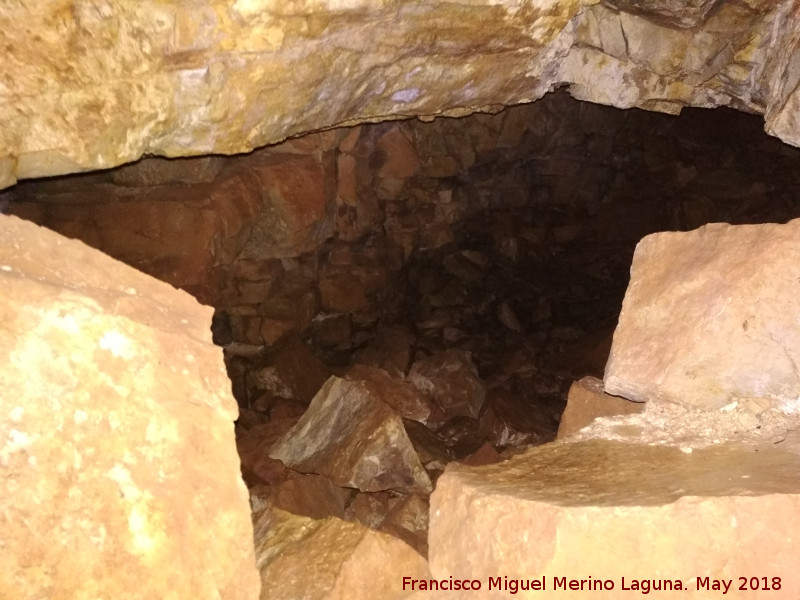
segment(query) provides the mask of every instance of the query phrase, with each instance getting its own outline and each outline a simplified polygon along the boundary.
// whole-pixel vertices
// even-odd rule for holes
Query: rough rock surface
[[[348,380],[360,382],[367,387],[372,395],[391,407],[402,418],[417,421],[424,424],[436,408],[428,398],[413,385],[399,378],[390,376],[387,372],[379,368],[357,364],[350,368],[345,376]]]
[[[767,399],[788,412],[800,411],[800,331],[797,318],[800,306],[800,219],[784,224],[742,225],[711,224],[691,232],[654,234],[643,239],[637,246],[631,270],[631,280],[623,305],[604,379],[606,392],[638,401],[666,401],[704,408],[719,408],[735,400],[751,398]]]
[[[642,412],[644,408],[644,403],[632,402],[622,398],[605,394],[602,380],[592,377],[586,377],[573,383],[569,391],[566,407],[562,415],[557,434],[557,439],[563,438],[581,429],[599,417]]]
[[[800,539],[793,530],[800,517],[800,441],[796,439],[755,449],[731,444],[686,453],[675,447],[648,446],[606,441],[549,444],[535,448],[504,463],[482,467],[449,466],[431,497],[430,564],[433,576],[478,579],[483,583],[481,598],[508,598],[509,592],[503,589],[488,590],[489,577],[506,576],[510,579],[544,578],[551,597],[615,599],[642,591],[623,591],[623,576],[629,590],[633,580],[679,580],[689,591],[656,592],[659,598],[716,598],[720,592],[697,590],[697,577],[732,580],[738,589],[740,578],[752,576],[781,577],[779,591],[735,591],[735,598],[750,599],[772,597],[789,600],[800,595],[800,576],[796,568]],[[614,590],[554,591],[554,578],[611,580]],[[541,592],[528,592],[528,597],[540,597]],[[442,597],[473,597],[467,594]]]
[[[0,106],[21,106],[21,110],[0,112],[0,181],[9,186],[15,179],[114,166],[148,153],[167,156],[242,152],[295,135],[333,125],[451,110],[461,114],[504,101],[520,102],[541,96],[551,86],[557,54],[565,50],[561,32],[583,4],[577,0],[538,0],[532,5],[514,2],[457,4],[355,1],[345,3],[320,1],[280,8],[268,0],[229,3],[221,0],[204,0],[188,5],[167,5],[149,0],[140,3],[106,2],[100,7],[80,4],[73,12],[59,2],[34,10],[28,1],[4,7],[0,14],[0,29],[8,56],[0,68],[0,79],[7,82],[0,92]],[[495,68],[501,59],[506,68]]]
[[[800,143],[800,94],[797,89],[795,42],[797,31],[794,0],[700,0],[693,2],[630,0],[599,4],[596,0],[502,0],[450,3],[432,3],[317,0],[283,8],[268,0],[229,2],[210,0],[170,5],[148,0],[132,5],[121,0],[67,7],[65,2],[36,3],[24,0],[0,8],[0,29],[7,58],[0,67],[0,188],[20,179],[111,167],[147,154],[170,156],[243,152],[302,133],[344,124],[420,115],[458,115],[536,100],[556,85],[569,83],[576,97],[623,107],[637,106],[674,113],[684,106],[731,106],[766,115],[768,131],[793,144]],[[384,174],[408,173],[413,164],[387,163]],[[453,160],[435,160],[439,173],[453,172]],[[381,142],[388,147],[403,143],[396,135]]]
[[[423,392],[427,393],[448,416],[465,416],[477,419],[486,397],[486,389],[477,372],[470,353],[462,350],[453,349],[437,353],[431,356],[418,359],[412,366],[407,379]]]
[[[251,504],[254,513],[268,505],[290,513],[316,519],[331,517],[345,518],[345,505],[352,491],[336,486],[325,477],[315,474],[296,476],[273,486],[257,486],[251,489]]]
[[[201,598],[252,599],[258,592],[247,498],[234,445],[233,422],[238,411],[229,391],[220,350],[211,344],[209,326],[212,311],[180,292],[79,243],[13,217],[0,216],[0,355],[4,367],[0,371],[0,477],[4,481],[0,495],[0,598]]]
[[[297,424],[275,443],[269,451],[271,457],[300,472],[324,474],[338,486],[356,488],[362,491],[377,491],[391,489],[430,492],[431,483],[404,429],[402,420],[390,407],[375,396],[373,390],[363,382],[331,377],[323,386]]]
[[[362,525],[333,518],[318,520],[292,515],[277,509],[268,507],[254,515],[254,522],[257,562],[262,581],[261,600],[366,600],[381,599],[390,600],[408,597],[410,592],[403,592],[401,582],[404,576],[415,578],[430,578],[426,561],[407,544],[391,536],[370,530]]]

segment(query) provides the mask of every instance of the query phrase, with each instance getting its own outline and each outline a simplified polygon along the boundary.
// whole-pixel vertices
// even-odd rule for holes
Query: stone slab
[[[721,592],[697,589],[697,577],[731,580],[739,587],[739,577],[780,578],[780,589],[735,591],[736,600],[769,597],[789,600],[800,597],[800,575],[796,567],[800,549],[800,537],[796,532],[800,514],[800,445],[796,440],[754,449],[742,446],[716,446],[688,453],[674,447],[637,445],[606,441],[547,444],[494,466],[468,467],[452,464],[440,478],[431,499],[429,553],[432,576],[477,579],[482,582],[481,598],[509,598],[508,589],[489,589],[489,578],[525,580],[544,578],[549,594],[538,591],[519,592],[518,598],[574,598],[615,599],[642,595],[642,591],[624,591],[622,577],[630,590],[635,580],[679,580],[689,591],[659,591],[655,598],[720,598]],[[556,590],[554,578],[610,580],[613,589]],[[474,592],[436,595],[443,598],[475,598]]]
[[[638,401],[669,401],[702,408],[718,408],[740,398],[766,398],[790,412],[800,409],[800,251],[800,219],[784,224],[743,225],[711,224],[689,232],[667,232],[646,236],[636,247],[630,279],[604,376],[605,392]]]

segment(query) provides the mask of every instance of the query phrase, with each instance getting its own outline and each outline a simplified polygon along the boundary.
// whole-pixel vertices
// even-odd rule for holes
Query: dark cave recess
[[[636,110],[622,110],[575,101],[562,91],[500,113],[422,123],[414,119],[317,133],[241,156],[170,160],[153,158],[110,171],[24,182],[0,193],[0,203],[6,210],[87,243],[187,291],[216,308],[215,341],[226,345],[235,394],[242,407],[268,412],[291,386],[270,390],[254,376],[300,342],[316,354],[325,373],[343,373],[354,363],[380,364],[390,347],[397,376],[405,376],[415,359],[449,349],[468,350],[489,393],[515,399],[517,414],[537,413],[531,440],[542,441],[553,436],[570,382],[586,374],[601,376],[636,241],[652,231],[692,229],[717,220],[731,223],[782,222],[800,215],[800,151],[764,134],[761,118],[727,109],[687,109],[678,117]]]

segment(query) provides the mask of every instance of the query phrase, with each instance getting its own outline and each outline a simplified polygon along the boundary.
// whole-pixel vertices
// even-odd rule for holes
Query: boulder
[[[431,483],[403,427],[402,419],[363,382],[331,377],[323,386],[297,424],[271,447],[269,456],[300,472],[323,474],[337,485],[366,491],[397,490],[430,492]]]
[[[408,378],[414,385],[427,394],[450,416],[465,416],[477,419],[486,396],[486,389],[475,368],[470,352],[456,349],[450,349],[416,360],[409,373]]]
[[[719,408],[735,400],[745,398],[764,398],[789,411],[800,409],[800,330],[796,316],[800,314],[800,219],[784,224],[743,225],[711,224],[689,232],[667,232],[646,236],[636,247],[630,278],[604,377],[606,393],[638,401],[672,402],[703,408]]]
[[[220,348],[211,345],[211,308],[203,307],[186,294],[76,242],[19,219],[0,215],[0,353],[4,364],[0,377],[0,474],[4,482],[0,496],[0,573],[0,598],[196,598],[251,599],[258,594],[247,493],[240,474],[233,433],[237,410],[226,376]]]
[[[792,533],[800,517],[800,441],[795,434],[793,441],[756,447],[732,444],[685,452],[680,447],[639,445],[601,440],[543,445],[496,465],[469,467],[451,464],[439,480],[431,499],[429,546],[430,567],[434,577],[478,580],[482,583],[480,598],[507,598],[519,582],[543,581],[540,596],[612,600],[653,591],[659,599],[710,598],[722,594],[713,588],[714,582],[732,582],[735,598],[800,598],[800,576],[795,565],[800,552],[800,537]],[[536,592],[520,592],[527,597],[538,597]],[[452,598],[473,597],[469,592]],[[755,590],[749,579],[756,576]],[[738,591],[744,577],[745,590]]]

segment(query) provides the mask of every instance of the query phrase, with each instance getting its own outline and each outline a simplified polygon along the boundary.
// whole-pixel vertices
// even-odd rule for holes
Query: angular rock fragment
[[[486,405],[480,417],[480,430],[484,437],[497,447],[520,446],[545,443],[554,440],[558,422],[551,415],[553,402],[537,402],[521,393],[510,391],[504,388],[494,388],[488,392]]]
[[[431,483],[405,431],[401,418],[363,382],[331,377],[312,401],[307,411],[296,425],[271,447],[269,455],[293,469],[306,473],[320,473],[331,479],[337,486],[355,488],[365,491],[377,491],[390,489],[429,492]]]
[[[631,270],[631,279],[620,316],[604,378],[606,392],[639,401],[666,401],[704,408],[718,408],[738,398],[766,398],[787,410],[797,410],[800,393],[800,328],[796,319],[800,311],[800,219],[785,224],[743,225],[710,224],[693,231],[660,233],[645,237],[637,247]]]
[[[258,512],[262,508],[268,504],[278,509],[294,514],[316,519],[331,517],[345,518],[345,505],[353,491],[336,486],[323,476],[315,474],[297,476],[272,486],[257,486],[251,490],[251,504],[254,512]]]
[[[251,372],[252,385],[257,389],[267,391],[274,397],[295,399],[309,403],[330,374],[327,369],[310,349],[296,336],[292,336],[277,348],[266,360],[266,365]]]
[[[419,579],[431,577],[425,559],[408,545],[392,536],[370,530],[362,525],[333,518],[318,520],[293,515],[274,508],[266,508],[254,516],[256,559],[262,582],[260,600],[362,600],[391,600],[408,597],[410,592],[402,588],[403,576]]]
[[[592,377],[586,377],[573,383],[569,391],[566,408],[562,416],[557,435],[557,439],[565,437],[581,429],[599,417],[636,413],[644,411],[644,404],[630,401],[616,396],[612,396],[604,393],[602,380]]]
[[[429,518],[429,500],[427,496],[418,494],[412,494],[397,498],[380,526],[381,531],[405,541],[421,555],[427,558],[428,548],[427,542]]]
[[[450,349],[415,361],[409,373],[408,379],[421,390],[429,394],[438,405],[450,416],[465,416],[477,418],[486,396],[486,390],[473,363],[470,352],[462,350]]]
[[[367,387],[372,395],[391,407],[402,418],[420,422],[424,424],[434,412],[438,414],[438,410],[427,397],[414,386],[404,380],[392,377],[382,369],[356,364],[348,371],[345,378],[351,381],[356,381]]]

